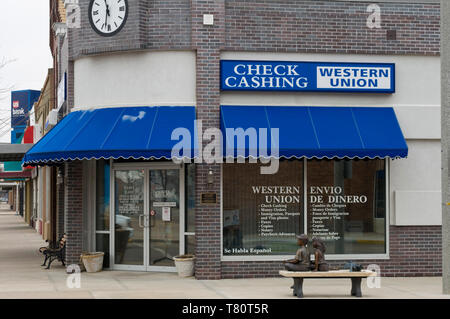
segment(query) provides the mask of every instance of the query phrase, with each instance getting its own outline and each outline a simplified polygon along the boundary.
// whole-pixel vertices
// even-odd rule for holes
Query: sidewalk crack
[[[224,299],[233,299],[232,297],[221,291],[220,291],[215,287],[211,286],[207,281],[202,280],[198,280],[204,287],[211,291],[215,293]]]

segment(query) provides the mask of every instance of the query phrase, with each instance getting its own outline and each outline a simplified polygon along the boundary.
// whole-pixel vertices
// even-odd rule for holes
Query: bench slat
[[[282,277],[297,278],[328,278],[326,277],[333,278],[365,278],[369,277],[376,276],[376,272],[369,271],[365,270],[358,272],[351,272],[348,270],[340,270],[321,272],[316,272],[308,271],[304,272],[296,271],[288,271],[282,270],[278,272]]]

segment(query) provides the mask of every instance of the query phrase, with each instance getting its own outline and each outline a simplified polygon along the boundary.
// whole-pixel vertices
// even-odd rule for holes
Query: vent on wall
[[[387,30],[386,37],[387,40],[396,40],[397,38],[396,34],[396,30]]]

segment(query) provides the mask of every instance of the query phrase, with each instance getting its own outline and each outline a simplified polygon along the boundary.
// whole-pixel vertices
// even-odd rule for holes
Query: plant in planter
[[[189,277],[194,275],[194,266],[195,256],[193,255],[187,254],[185,255],[177,256],[173,257],[174,262],[175,260],[175,265],[177,269],[179,277]]]

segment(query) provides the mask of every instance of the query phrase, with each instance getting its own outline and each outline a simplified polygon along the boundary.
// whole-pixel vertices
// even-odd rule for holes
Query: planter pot
[[[85,268],[88,273],[97,272],[101,271],[103,266],[103,264],[104,252],[94,252],[92,253],[84,253],[81,255],[81,259]]]
[[[195,256],[191,255],[181,255],[183,256],[179,256],[173,257],[178,274],[181,277],[189,277],[194,275],[194,264]]]

